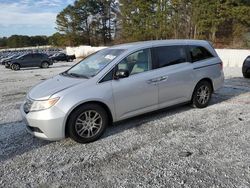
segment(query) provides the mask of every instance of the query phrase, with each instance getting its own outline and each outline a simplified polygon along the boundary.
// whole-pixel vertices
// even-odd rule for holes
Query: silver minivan
[[[221,60],[209,42],[197,40],[163,40],[159,41],[152,41],[132,43],[119,45],[104,49],[84,59],[68,70],[33,87],[27,95],[26,101],[21,107],[21,111],[23,118],[27,125],[27,130],[32,134],[38,137],[49,140],[58,140],[68,136],[77,142],[84,143],[95,141],[102,135],[109,124],[145,113],[164,108],[174,105],[189,102],[195,107],[200,108],[207,107],[211,98],[212,93],[223,85],[224,80],[223,67]]]

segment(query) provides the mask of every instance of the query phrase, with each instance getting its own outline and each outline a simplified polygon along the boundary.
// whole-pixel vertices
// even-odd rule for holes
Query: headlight
[[[45,110],[55,105],[56,103],[59,99],[60,98],[53,98],[51,99],[39,101],[33,101],[31,105],[29,112],[30,110],[30,112],[35,111]]]

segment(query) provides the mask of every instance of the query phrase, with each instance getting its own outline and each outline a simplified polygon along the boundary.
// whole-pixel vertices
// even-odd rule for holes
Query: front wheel
[[[20,65],[16,63],[15,63],[11,65],[11,69],[16,71],[19,70],[20,70]]]
[[[203,108],[207,107],[211,99],[212,93],[212,88],[211,84],[207,81],[200,81],[195,88],[194,92],[193,93],[192,101],[192,105],[197,108]]]
[[[49,67],[49,63],[47,62],[42,62],[41,67],[42,68],[48,68]]]
[[[108,116],[106,111],[100,106],[96,104],[87,104],[78,108],[70,115],[67,127],[69,136],[71,138],[75,141],[79,143],[87,143],[92,142],[100,138],[104,132],[107,126],[108,122]]]

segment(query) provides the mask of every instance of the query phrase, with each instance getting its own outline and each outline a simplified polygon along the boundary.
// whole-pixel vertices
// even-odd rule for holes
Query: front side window
[[[117,57],[125,51],[122,49],[104,49],[84,59],[76,65],[67,71],[62,74],[75,77],[79,77],[88,78],[95,76],[97,74],[105,67],[110,63]]]
[[[173,65],[185,62],[187,61],[186,53],[185,48],[184,46],[165,46],[161,47],[158,47],[154,48],[154,50],[157,60],[159,68]]]
[[[134,53],[133,53],[125,58],[118,64],[118,68],[119,70],[121,69],[128,70],[130,76],[131,75],[140,73],[145,72],[152,69],[152,66],[151,53],[150,49],[145,49],[143,50],[138,51]]]
[[[195,62],[207,59],[213,57],[213,55],[205,48],[201,46],[189,46],[189,51],[192,63],[193,62]]]
[[[32,54],[26,54],[28,55],[21,56],[20,59],[24,59],[27,60],[32,59]]]

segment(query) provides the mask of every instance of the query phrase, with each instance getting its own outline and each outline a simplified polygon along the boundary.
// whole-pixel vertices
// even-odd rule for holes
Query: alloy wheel
[[[102,122],[103,122],[102,118],[100,114],[94,110],[88,110],[79,115],[76,120],[75,124],[75,128],[76,132],[80,137],[85,138],[89,138],[93,137],[98,134],[102,126]]]
[[[204,85],[203,85],[198,89],[197,94],[197,100],[200,104],[204,105],[205,104],[209,101],[210,97],[210,90],[208,86]]]

